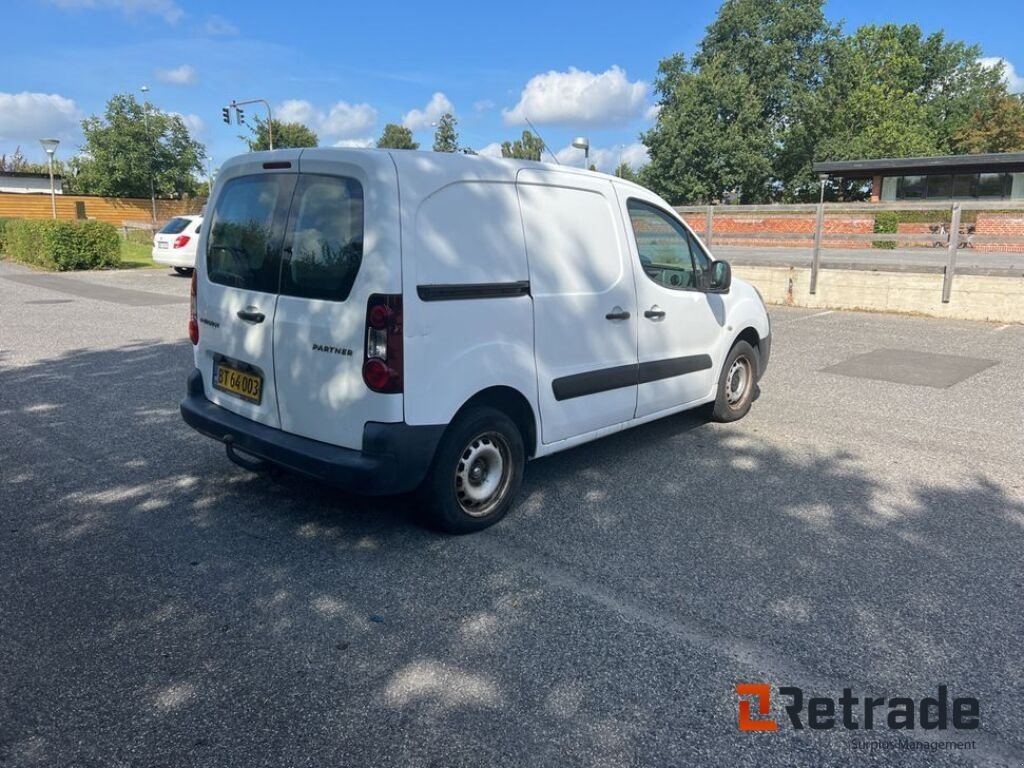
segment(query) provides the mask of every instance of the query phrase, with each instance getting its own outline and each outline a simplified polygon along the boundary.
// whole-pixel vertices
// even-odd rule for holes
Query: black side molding
[[[708,355],[699,355],[687,356],[647,362],[639,365],[639,383],[647,383],[663,379],[670,378],[712,368],[712,358]]]
[[[712,361],[709,355],[700,355],[686,356],[623,366],[619,366],[567,376],[553,380],[552,388],[556,400],[560,401],[674,377],[712,368]]]
[[[467,300],[512,297],[530,294],[530,281],[520,281],[497,283],[463,284],[433,284],[417,286],[417,294],[422,301]]]

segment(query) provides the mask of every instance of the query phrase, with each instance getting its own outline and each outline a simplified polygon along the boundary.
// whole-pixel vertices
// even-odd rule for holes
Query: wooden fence
[[[62,194],[56,196],[58,219],[93,219],[106,222],[121,228],[127,224],[136,226],[152,222],[152,204],[150,199],[119,198]],[[0,218],[49,219],[52,215],[51,199],[49,194],[0,193]],[[203,198],[157,200],[157,222],[161,225],[174,216],[200,213],[205,202]]]

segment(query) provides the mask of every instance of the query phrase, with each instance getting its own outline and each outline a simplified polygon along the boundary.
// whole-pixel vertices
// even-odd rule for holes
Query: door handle
[[[630,312],[621,309],[621,307],[615,306],[613,310],[605,315],[606,319],[611,320],[628,320],[631,316]]]
[[[245,321],[253,323],[262,323],[266,316],[254,306],[249,306],[237,312],[237,317]]]
[[[658,320],[662,319],[666,316],[666,312],[660,309],[656,306],[644,312],[644,317],[648,319],[654,320]]]

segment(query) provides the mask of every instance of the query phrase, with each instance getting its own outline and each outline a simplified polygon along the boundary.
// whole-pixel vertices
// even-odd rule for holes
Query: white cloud
[[[1003,77],[1008,89],[1012,93],[1024,93],[1024,77],[1017,72],[1013,63],[1006,59],[1001,57],[983,57],[978,60],[984,67],[993,68],[1001,64],[1003,65]]]
[[[174,112],[167,113],[181,118],[186,127],[193,136],[203,133],[206,127],[205,123],[200,116],[193,113],[185,114]]]
[[[163,82],[178,85],[186,85],[195,84],[198,79],[198,74],[194,67],[184,64],[176,68],[156,70],[156,75],[157,79]]]
[[[615,65],[599,74],[571,68],[566,72],[551,71],[533,77],[525,86],[518,102],[513,108],[503,110],[505,122],[510,125],[524,124],[527,118],[534,122],[577,126],[621,124],[641,113],[648,91],[648,84],[642,81],[629,82],[624,70]]]
[[[74,10],[112,10],[119,11],[127,16],[154,15],[161,17],[169,24],[175,24],[185,16],[185,11],[172,0],[50,0],[51,4],[63,9]]]
[[[34,141],[44,137],[54,136],[61,139],[78,133],[81,115],[74,101],[57,94],[50,94],[26,92],[14,94],[0,92],[0,140]]]
[[[207,17],[202,29],[206,35],[213,36],[232,36],[238,34],[239,30],[238,27],[223,17],[215,15]]]
[[[650,106],[644,111],[644,119],[652,122],[656,121],[662,109],[662,104],[655,104]]]
[[[495,158],[502,158],[501,148],[501,144],[497,142],[493,142],[477,150],[478,155]]]
[[[639,142],[627,145],[621,144],[605,148],[591,146],[590,154],[590,163],[596,166],[598,170],[607,173],[613,173],[620,163],[626,163],[636,170],[649,162],[647,147]],[[583,161],[583,151],[570,145],[562,148],[556,152],[556,156],[561,164],[571,166],[582,167]]]
[[[378,114],[375,108],[366,103],[352,104],[342,101],[337,102],[326,111],[318,109],[307,100],[288,100],[279,105],[275,111],[275,118],[287,122],[299,122],[310,127],[319,134],[347,138],[360,137],[375,126]]]
[[[473,103],[473,107],[474,111],[479,112],[484,112],[494,108],[495,104],[493,100],[488,99],[479,100]]]
[[[422,109],[413,109],[406,113],[402,120],[403,125],[413,131],[424,129],[430,127],[431,123],[437,121],[445,112],[454,112],[454,108],[451,102],[443,92],[435,92],[426,106]]]
[[[376,146],[376,140],[372,137],[364,137],[362,138],[357,138],[343,139],[336,141],[333,145],[334,147],[345,148],[372,148]]]

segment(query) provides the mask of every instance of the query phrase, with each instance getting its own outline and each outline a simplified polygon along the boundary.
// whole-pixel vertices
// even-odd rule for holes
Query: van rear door
[[[223,169],[197,261],[197,313],[200,333],[195,358],[203,377],[206,397],[219,406],[267,426],[280,427],[274,375],[273,333],[282,246],[290,203],[297,178],[298,150],[252,155],[239,162],[234,162]]]
[[[399,422],[403,420],[403,395],[372,392],[361,376],[367,339],[367,307],[371,295],[400,296],[402,289],[397,172],[389,154],[384,152],[304,149],[300,162],[300,175],[296,186],[282,252],[280,291],[274,321],[274,369],[282,430],[339,446],[361,449],[365,422]]]

